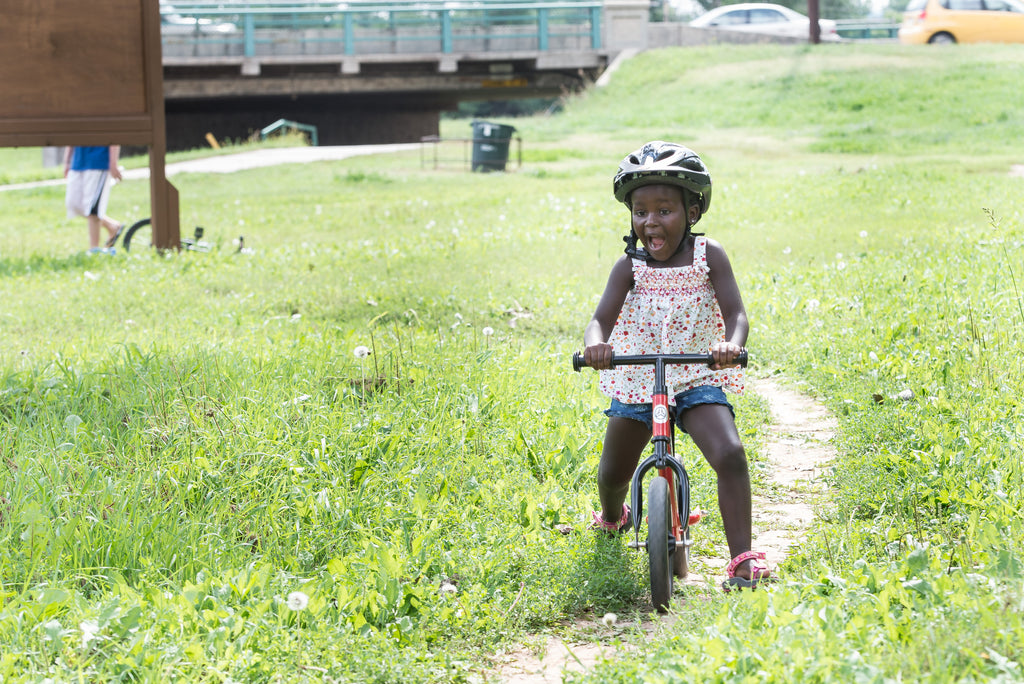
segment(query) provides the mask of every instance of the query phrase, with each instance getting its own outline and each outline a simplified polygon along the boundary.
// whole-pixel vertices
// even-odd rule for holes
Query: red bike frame
[[[634,548],[644,547],[639,538],[639,522],[643,509],[643,478],[653,467],[668,481],[671,503],[672,551],[676,544],[685,544],[690,520],[690,482],[684,466],[674,453],[674,410],[669,404],[669,397],[665,377],[666,367],[670,365],[701,364],[712,365],[715,361],[710,353],[691,353],[687,354],[647,355],[614,355],[610,367],[625,365],[653,365],[655,378],[652,396],[652,412],[653,426],[652,435],[653,453],[638,465],[634,473],[631,484],[631,500],[633,504],[634,541],[629,544]],[[573,357],[573,370],[580,371],[586,364],[578,351]],[[734,361],[741,366],[746,366],[748,358],[747,351],[743,349]]]
[[[643,480],[648,471],[654,468],[668,482],[671,505],[671,526],[673,545],[685,543],[689,519],[689,497],[690,489],[688,475],[681,461],[674,455],[674,410],[669,404],[668,389],[665,380],[665,368],[672,363],[682,363],[707,362],[707,354],[695,355],[651,356],[616,356],[612,365],[653,365],[655,378],[652,396],[652,454],[638,465],[631,482],[631,497],[635,510],[634,515],[639,516],[643,509]],[[646,545],[640,542],[638,524],[634,524],[634,542],[629,545],[636,548]],[[682,356],[688,360],[680,360]]]

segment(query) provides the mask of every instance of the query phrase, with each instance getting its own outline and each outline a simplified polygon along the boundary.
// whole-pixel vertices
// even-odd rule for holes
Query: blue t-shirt
[[[109,147],[105,146],[98,147],[75,147],[73,150],[70,169],[75,171],[94,170],[108,170],[110,162],[109,151]]]

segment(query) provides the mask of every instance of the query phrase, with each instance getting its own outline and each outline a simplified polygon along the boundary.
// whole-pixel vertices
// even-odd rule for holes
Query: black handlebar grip
[[[579,352],[575,352],[573,355],[573,370],[579,373],[584,366],[584,360],[582,354]]]
[[[748,353],[745,348],[740,351],[735,360],[741,367],[746,368],[748,363]]]

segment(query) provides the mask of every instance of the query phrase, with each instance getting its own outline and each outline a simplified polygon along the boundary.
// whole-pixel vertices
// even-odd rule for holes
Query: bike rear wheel
[[[139,249],[147,249],[152,247],[152,231],[150,218],[145,218],[136,222],[125,232],[122,243],[124,251],[130,251],[133,246]]]
[[[671,508],[668,481],[659,475],[652,479],[648,492],[648,528],[647,549],[649,562],[652,602],[658,612],[666,612],[669,608],[673,584],[672,562],[670,553],[671,535]]]

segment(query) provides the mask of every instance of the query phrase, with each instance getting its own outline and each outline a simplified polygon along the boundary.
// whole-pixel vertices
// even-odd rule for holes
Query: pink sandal
[[[632,517],[630,507],[623,502],[622,517],[616,522],[606,522],[599,511],[592,511],[592,521],[590,525],[591,529],[601,530],[609,534],[623,534],[632,528]]]
[[[765,552],[746,551],[733,558],[727,566],[727,578],[722,584],[724,591],[728,592],[734,589],[756,589],[759,583],[774,581],[765,559]],[[750,560],[750,579],[737,576],[735,572],[739,565]]]

